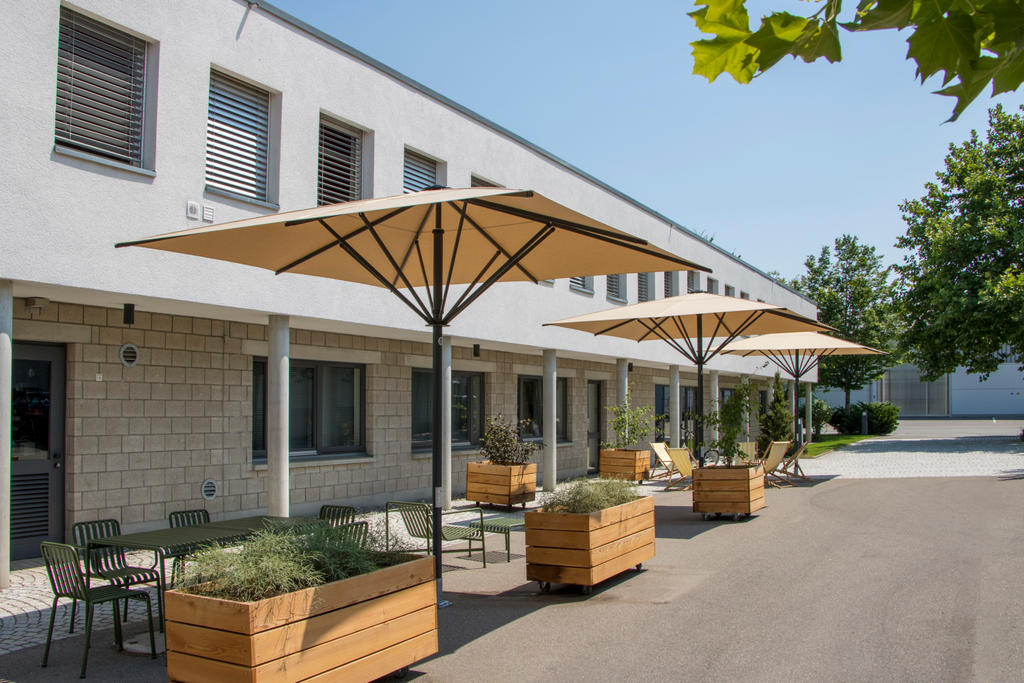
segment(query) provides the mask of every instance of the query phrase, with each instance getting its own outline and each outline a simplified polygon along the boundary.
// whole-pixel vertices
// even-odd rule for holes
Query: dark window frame
[[[342,458],[367,457],[366,446],[367,439],[366,430],[367,405],[366,392],[366,368],[365,364],[327,361],[316,361],[300,359],[290,359],[289,369],[314,368],[313,406],[313,427],[314,449],[289,451],[289,463]],[[318,442],[322,439],[320,412],[321,392],[323,385],[323,378],[321,368],[325,367],[353,368],[359,370],[358,395],[360,409],[359,432],[361,436],[358,444],[350,447],[333,447],[321,448]],[[253,423],[251,437],[252,464],[267,464],[267,449],[256,449],[256,417],[255,404],[258,396],[262,396],[262,413],[264,417],[263,432],[263,445],[267,438],[265,418],[267,410],[267,359],[263,357],[253,357],[252,366],[253,392]],[[263,388],[261,392],[257,391],[257,365],[262,365]]]
[[[480,379],[480,396],[479,413],[477,417],[477,430],[480,436],[475,443],[471,440],[465,441],[452,441],[452,450],[473,450],[479,448],[486,424],[486,373],[481,372],[453,370],[452,375],[453,382],[458,378],[466,378],[475,377]],[[412,422],[412,410],[410,416],[410,431],[411,447],[413,452],[429,451],[432,447],[432,436],[426,439],[414,439],[411,431],[416,427]],[[431,377],[431,392],[427,397],[432,400],[432,381],[433,371],[428,368],[413,368],[412,375],[419,373]],[[416,401],[415,388],[416,382],[411,380],[410,393],[410,405],[414,405]]]
[[[556,377],[556,401],[559,405],[556,409],[556,443],[571,443],[571,438],[568,394],[569,394],[568,377]],[[517,421],[521,421],[525,418],[522,412],[524,383],[528,381],[537,381],[537,390],[536,403],[539,409],[541,419],[537,420],[539,436],[520,434],[523,441],[543,441],[543,377],[534,375],[518,375],[517,380],[517,395],[516,399]],[[559,408],[561,408],[562,420],[557,419]]]

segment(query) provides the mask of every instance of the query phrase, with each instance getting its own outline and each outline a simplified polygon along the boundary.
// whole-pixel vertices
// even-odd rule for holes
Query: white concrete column
[[[616,396],[618,405],[623,405],[626,400],[626,396],[628,389],[628,359],[617,359],[616,366],[617,392]]]
[[[441,413],[443,417],[441,426],[442,444],[441,452],[442,458],[442,507],[446,510],[451,509],[452,497],[452,354],[451,337],[446,335],[441,337],[442,345],[442,408]]]
[[[677,364],[669,367],[669,433],[668,437],[671,447],[678,448],[680,445],[682,429],[680,413],[680,368]]]
[[[10,540],[11,505],[11,442],[13,375],[13,282],[0,279],[0,590],[9,588],[10,582],[11,545]]]
[[[805,443],[811,443],[813,436],[813,421],[812,404],[813,400],[812,391],[812,384],[809,382],[805,382]]]
[[[267,385],[267,451],[268,473],[268,512],[270,516],[288,517],[290,508],[289,453],[289,368],[290,364],[289,317],[281,315],[270,315],[268,333]]]
[[[794,422],[798,416],[797,407],[797,382],[793,381],[789,381],[789,405],[791,413],[794,417]],[[799,434],[794,433],[793,436],[794,441],[798,440]]]
[[[745,385],[748,391],[748,399],[747,408],[743,414],[744,436],[744,440],[749,442],[751,440],[750,417],[750,404],[753,399],[752,392],[753,392],[750,375],[741,375],[741,386]]]
[[[717,416],[719,413],[720,394],[719,379],[719,372],[714,370],[708,371],[709,387],[709,400],[706,404],[706,412],[713,414]],[[718,430],[712,427],[706,430],[705,441],[717,440],[718,436]]]
[[[543,353],[543,377],[542,381],[543,401],[543,446],[544,450],[543,459],[543,487],[545,491],[554,491],[557,483],[557,363],[555,350],[545,349]]]

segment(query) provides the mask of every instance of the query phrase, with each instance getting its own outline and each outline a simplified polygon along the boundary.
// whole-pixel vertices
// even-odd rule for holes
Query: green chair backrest
[[[388,509],[398,511],[410,536],[418,538],[430,539],[432,535],[431,508],[428,504],[413,502],[387,502]]]
[[[210,522],[210,517],[207,509],[193,509],[171,512],[168,516],[168,521],[170,528],[176,528],[194,526],[201,524],[205,524]]]
[[[55,596],[83,600],[87,599],[87,588],[80,564],[77,549],[73,546],[61,543],[43,542],[41,546],[41,552],[46,565],[51,588]]]
[[[333,527],[343,541],[355,544],[359,547],[365,547],[368,535],[369,524],[365,521],[340,524]]]
[[[334,505],[324,505],[320,507],[319,515],[319,519],[325,521],[332,527],[348,524],[355,522],[356,513],[356,509],[350,506]]]
[[[72,533],[75,544],[83,553],[91,540],[122,534],[119,523],[115,518],[75,523],[72,527]],[[122,569],[127,566],[127,562],[124,548],[103,546],[94,547],[89,555],[90,568],[93,573],[101,574],[113,570]]]

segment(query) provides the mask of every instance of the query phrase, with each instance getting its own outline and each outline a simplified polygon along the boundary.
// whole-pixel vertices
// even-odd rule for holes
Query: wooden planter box
[[[485,460],[484,462],[467,462],[467,489],[466,498],[477,503],[489,503],[511,507],[521,503],[525,509],[526,502],[535,500],[536,492],[537,464],[531,463],[520,465],[495,465]]]
[[[601,449],[599,463],[599,476],[603,478],[615,478],[626,479],[639,482],[648,477],[650,469],[650,455],[648,450],[616,449]]]
[[[539,581],[544,589],[550,583],[567,583],[590,587],[633,566],[639,568],[641,563],[655,556],[654,500],[649,496],[590,514],[531,511],[525,513],[525,528],[527,579]]]
[[[301,681],[324,673],[323,681],[369,681],[401,669],[438,652],[434,558],[426,557],[351,578],[254,602],[238,602],[169,591],[165,594],[167,664],[170,681],[234,682]]]
[[[760,464],[751,466],[720,466],[695,468],[693,472],[693,511],[703,513],[706,519],[712,514],[732,514],[737,518],[742,514],[749,515],[765,506],[764,487],[764,474],[762,466]]]

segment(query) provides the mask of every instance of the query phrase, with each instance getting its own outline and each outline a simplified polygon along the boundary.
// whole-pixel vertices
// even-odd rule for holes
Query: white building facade
[[[374,505],[389,499],[427,497],[430,488],[429,331],[384,289],[300,276],[272,274],[241,266],[140,249],[114,250],[115,243],[179,229],[350,199],[386,196],[436,185],[455,187],[488,184],[530,189],[709,268],[714,272],[633,274],[494,287],[449,328],[453,409],[450,496],[464,489],[465,468],[488,415],[541,419],[544,380],[557,382],[556,425],[538,424],[537,438],[557,442],[557,478],[584,474],[596,464],[596,446],[607,433],[607,410],[622,392],[620,367],[627,362],[634,401],[654,406],[677,371],[685,388],[695,385],[694,369],[664,344],[597,338],[540,324],[577,314],[696,289],[768,301],[814,318],[815,304],[668,219],[543,150],[263,2],[235,0],[81,0],[71,3],[0,0],[8,31],[0,46],[4,63],[0,187],[0,353],[14,351],[9,370],[10,456],[3,502],[14,557],[38,555],[39,540],[64,538],[77,521],[115,517],[126,531],[164,526],[171,510],[205,507],[216,518],[266,511],[266,368],[272,319],[287,326],[290,349],[290,510],[310,515],[323,503]],[[748,376],[762,390],[774,372],[761,362],[721,356],[710,363],[708,387],[729,388]],[[126,324],[124,304],[134,305],[134,320]]]

